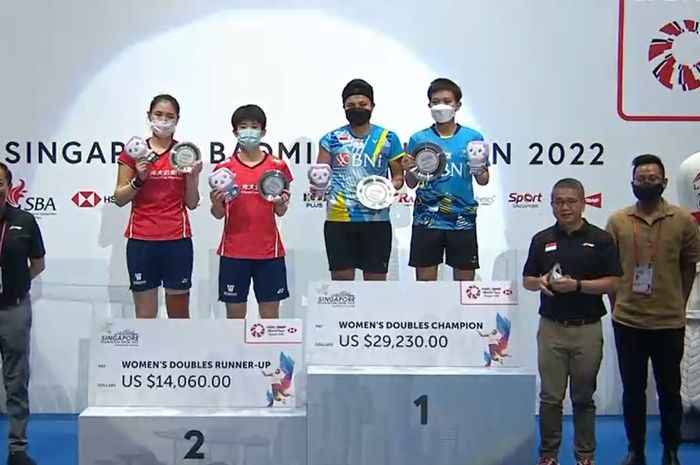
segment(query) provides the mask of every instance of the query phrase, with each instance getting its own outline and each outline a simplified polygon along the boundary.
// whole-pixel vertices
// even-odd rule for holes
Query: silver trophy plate
[[[283,192],[289,188],[289,181],[282,171],[276,170],[267,170],[260,178],[258,184],[258,190],[260,195],[268,201],[275,201],[281,198]]]
[[[370,209],[375,210],[382,210],[390,206],[393,202],[396,190],[390,180],[384,177],[375,175],[363,178],[358,184],[356,190],[357,196],[361,204]]]
[[[426,142],[418,144],[412,151],[411,154],[413,157],[416,165],[410,172],[420,181],[428,181],[440,177],[445,169],[446,165],[446,155],[439,145],[431,142]]]
[[[190,142],[179,142],[170,150],[170,160],[173,167],[179,172],[184,173],[188,173],[192,171],[192,167],[194,163],[201,159],[201,151],[196,145]]]

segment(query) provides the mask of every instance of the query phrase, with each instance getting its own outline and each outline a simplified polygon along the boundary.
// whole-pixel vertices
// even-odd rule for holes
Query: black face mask
[[[345,110],[345,114],[348,121],[352,126],[361,126],[365,124],[370,120],[371,114],[371,110],[363,108],[351,108]]]
[[[662,183],[656,183],[658,184],[644,185],[638,185],[632,184],[633,193],[638,200],[642,202],[646,202],[658,200],[662,195],[664,191],[664,187]]]

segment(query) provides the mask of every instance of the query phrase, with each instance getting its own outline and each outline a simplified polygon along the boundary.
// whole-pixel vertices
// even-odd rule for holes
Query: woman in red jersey
[[[258,189],[259,180],[267,171],[280,171],[290,184],[293,178],[287,164],[278,157],[263,152],[260,148],[260,139],[265,135],[267,119],[263,110],[258,105],[244,105],[234,112],[231,119],[234,134],[237,138],[240,151],[216,166],[214,172],[223,169],[229,170],[235,177],[236,182],[240,187],[240,195],[227,203],[224,191],[217,189],[211,190],[210,197],[212,202],[211,213],[215,218],[224,220],[224,229],[218,251],[220,258],[219,281],[219,300],[226,303],[227,318],[245,318],[247,314],[247,302],[251,279],[258,304],[258,312],[261,318],[278,318],[280,302],[289,297],[285,259],[286,254],[277,225],[276,218],[285,215],[289,205],[290,194],[287,189],[275,201],[268,201],[261,196]]]
[[[115,190],[115,203],[121,207],[131,202],[132,207],[125,235],[128,239],[127,246],[127,265],[137,318],[156,318],[158,310],[158,288],[162,285],[165,289],[165,302],[169,318],[189,318],[189,298],[193,261],[193,248],[191,238],[191,230],[187,209],[194,210],[199,202],[198,184],[202,166],[202,161],[196,161],[191,173],[185,174],[176,171],[170,160],[169,153],[176,142],[173,135],[180,116],[180,107],[176,99],[169,95],[158,95],[152,101],[147,114],[153,134],[146,140],[148,157],[134,157],[125,151],[119,156],[117,186]]]

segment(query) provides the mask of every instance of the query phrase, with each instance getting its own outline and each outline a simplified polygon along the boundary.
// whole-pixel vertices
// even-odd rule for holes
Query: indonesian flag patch
[[[556,251],[557,249],[557,243],[555,242],[550,242],[545,245],[545,252],[549,252]]]

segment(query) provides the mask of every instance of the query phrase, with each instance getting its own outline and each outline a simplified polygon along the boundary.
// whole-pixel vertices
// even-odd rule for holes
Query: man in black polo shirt
[[[523,273],[523,284],[526,289],[540,292],[540,320],[537,338],[538,346],[538,368],[541,381],[540,402],[540,465],[557,465],[562,433],[562,403],[570,380],[574,422],[574,446],[577,465],[592,465],[595,448],[595,407],[593,398],[596,388],[596,380],[602,358],[603,338],[600,319],[606,312],[601,295],[616,291],[622,273],[616,246],[607,232],[589,223],[581,217],[585,206],[583,185],[577,180],[569,178],[558,181],[554,186],[551,195],[551,205],[557,221],[555,225],[537,233],[532,239]]]
[[[29,354],[31,322],[31,302],[29,296],[31,280],[43,271],[45,250],[40,230],[35,218],[29,213],[13,207],[6,202],[12,181],[12,175],[7,166],[0,162],[0,351],[2,355],[2,374],[7,396],[7,414],[9,419],[8,436],[8,465],[32,465],[36,463],[26,454],[27,442],[27,427],[29,412],[28,384],[29,380]]]

